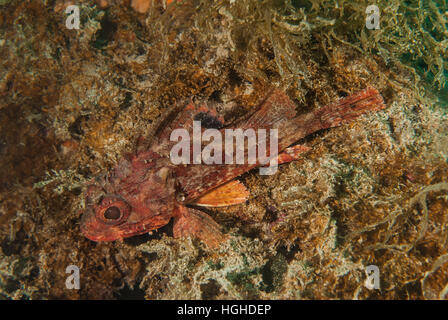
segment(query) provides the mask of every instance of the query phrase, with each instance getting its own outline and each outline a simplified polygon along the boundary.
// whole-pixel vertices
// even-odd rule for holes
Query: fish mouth
[[[91,228],[86,227],[85,225],[81,225],[81,231],[84,236],[89,239],[96,242],[108,242],[130,237],[143,234],[148,232],[152,230],[156,230],[165,225],[166,224],[155,225],[151,223],[150,225],[133,224],[127,226],[123,229],[118,229],[115,227],[111,228],[108,230],[102,230],[99,232]]]
[[[90,229],[86,228],[83,226],[81,226],[81,231],[84,236],[90,240],[97,242],[106,242],[111,241],[118,240],[120,237],[112,233],[113,234],[102,234],[94,232]]]
[[[93,209],[90,208],[84,212],[81,219],[81,232],[84,236],[93,241],[99,242],[108,241],[112,241],[116,240],[120,238],[119,231],[112,227],[108,227],[96,219]]]
[[[170,218],[163,218],[158,216],[149,218],[145,220],[134,223],[123,223],[125,224],[115,226],[107,225],[98,220],[94,214],[92,208],[83,213],[81,221],[81,233],[90,240],[97,242],[108,242],[143,234],[161,227],[165,225],[169,222]]]

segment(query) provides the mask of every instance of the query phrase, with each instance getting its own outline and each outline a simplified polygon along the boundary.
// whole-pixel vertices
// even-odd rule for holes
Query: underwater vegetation
[[[360,41],[362,48],[378,53],[386,62],[390,59],[397,59],[405,65],[411,67],[424,82],[428,83],[427,88],[431,88],[443,97],[445,106],[447,101],[448,73],[448,6],[445,0],[430,0],[428,1],[385,1],[377,4],[383,8],[383,18],[381,22],[381,28],[377,34],[368,35],[361,33]]]
[[[448,295],[448,178],[447,57],[447,1],[378,1],[380,29],[368,30],[365,25],[368,1],[320,0],[202,0],[157,2],[142,13],[133,7],[133,1],[11,1],[0,1],[0,236],[0,298],[5,299],[123,299],[127,298],[178,299],[446,299]],[[229,123],[247,115],[272,86],[281,88],[296,105],[297,114],[306,113],[371,86],[378,88],[388,108],[338,128],[318,132],[300,141],[313,149],[297,161],[280,166],[275,176],[261,176],[251,170],[238,179],[251,192],[248,202],[234,207],[209,209],[209,213],[229,237],[217,250],[210,250],[195,238],[173,239],[173,222],[155,232],[115,242],[95,243],[80,233],[80,213],[86,208],[85,189],[92,179],[108,173],[126,153],[133,151],[139,137],[149,135],[171,106],[186,99],[214,102],[220,115]],[[80,29],[66,29],[64,6],[75,3],[80,8]],[[370,290],[364,285],[367,265],[377,265],[380,271],[380,289]],[[66,289],[68,265],[77,265],[80,270],[80,290]]]

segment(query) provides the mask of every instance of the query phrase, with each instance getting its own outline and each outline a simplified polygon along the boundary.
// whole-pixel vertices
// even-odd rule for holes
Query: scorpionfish
[[[266,166],[266,162],[235,164],[174,164],[170,158],[170,151],[176,143],[169,138],[174,129],[182,128],[192,133],[195,121],[200,121],[202,132],[208,128],[215,128],[224,134],[225,128],[256,129],[277,129],[278,149],[276,154],[268,152],[270,158],[275,156],[278,164],[286,163],[297,159],[310,148],[296,143],[303,138],[319,130],[338,126],[369,112],[377,111],[385,108],[383,98],[375,88],[368,88],[360,92],[341,99],[334,103],[297,116],[295,103],[280,89],[272,89],[252,113],[235,123],[224,125],[223,118],[219,116],[212,103],[194,103],[190,101],[179,104],[149,137],[143,138],[144,142],[138,144],[135,152],[124,157],[108,176],[96,179],[86,190],[86,209],[82,216],[81,231],[88,238],[94,241],[112,241],[146,233],[166,225],[173,219],[173,234],[175,238],[191,236],[198,238],[211,248],[215,248],[228,237],[221,230],[219,225],[205,212],[201,211],[201,207],[219,207],[240,204],[248,199],[249,193],[244,185],[235,178],[256,167]],[[248,143],[244,143],[244,156],[248,155]]]

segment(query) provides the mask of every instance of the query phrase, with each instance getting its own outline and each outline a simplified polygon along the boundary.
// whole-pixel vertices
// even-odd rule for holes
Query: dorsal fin
[[[267,127],[271,128],[276,127],[276,124],[286,120],[294,118],[296,115],[296,105],[284,92],[279,89],[273,89],[267,96],[258,106],[254,112],[247,117],[243,122],[239,123],[239,126],[247,128],[260,128]]]
[[[191,101],[187,103],[183,102],[183,107],[176,107],[170,112],[166,118],[159,123],[158,128],[154,133],[154,137],[148,137],[151,149],[162,155],[169,155],[169,152],[173,144],[170,140],[170,136],[174,129],[184,128],[191,134],[193,125],[193,121],[201,121],[202,128],[212,127],[221,128],[224,124],[224,118],[218,115],[214,107],[203,103],[196,104]],[[146,150],[144,147],[140,150]]]

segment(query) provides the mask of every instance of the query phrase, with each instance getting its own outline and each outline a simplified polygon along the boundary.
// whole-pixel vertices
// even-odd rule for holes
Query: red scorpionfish
[[[224,135],[224,131],[227,127],[214,109],[206,104],[186,103],[165,119],[153,135],[137,148],[136,152],[122,159],[107,178],[98,178],[96,183],[88,187],[86,194],[86,209],[81,220],[81,230],[86,237],[94,241],[111,241],[149,232],[168,224],[173,217],[173,234],[176,238],[190,236],[199,237],[209,248],[215,248],[228,237],[221,232],[219,225],[207,214],[200,210],[200,207],[217,207],[234,205],[242,203],[248,199],[249,193],[243,184],[234,178],[256,167],[266,166],[266,162],[257,161],[249,164],[173,164],[170,158],[170,151],[177,142],[170,139],[171,134],[176,127],[186,129],[190,134],[193,130],[194,121],[201,121],[203,131],[211,127],[218,129]],[[282,90],[273,89],[251,114],[231,127],[243,129],[277,129],[278,153],[267,155],[276,157],[278,164],[286,163],[297,159],[310,148],[302,145],[293,145],[301,139],[319,130],[338,126],[345,122],[355,119],[365,113],[384,109],[385,105],[379,92],[372,87],[344,98],[337,102],[299,116],[295,112],[296,106]],[[248,143],[244,143],[244,155],[248,154]]]

